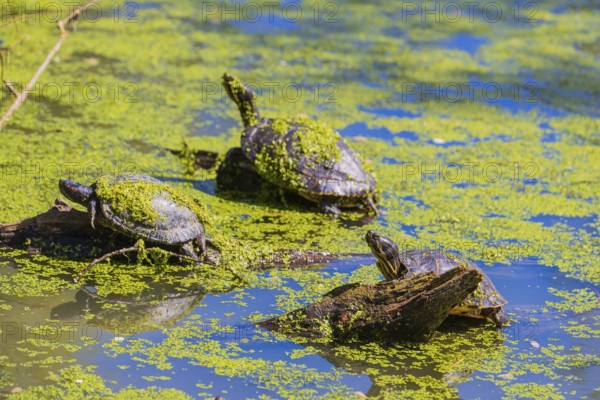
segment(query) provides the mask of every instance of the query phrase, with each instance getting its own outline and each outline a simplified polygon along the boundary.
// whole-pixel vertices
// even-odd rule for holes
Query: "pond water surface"
[[[0,222],[16,221],[47,210],[58,195],[57,180],[64,177],[91,184],[99,175],[135,171],[155,176],[207,203],[217,228],[249,246],[324,250],[354,256],[297,269],[282,268],[251,274],[253,285],[239,286],[225,269],[171,265],[156,267],[118,261],[100,264],[79,284],[71,279],[86,263],[0,247],[0,385],[4,395],[19,386],[23,398],[61,397],[184,398],[352,398],[365,394],[370,398],[600,398],[600,292],[598,198],[600,191],[600,79],[600,9],[592,3],[578,0],[568,7],[552,1],[503,7],[503,18],[491,22],[482,5],[461,13],[434,16],[395,2],[281,2],[270,20],[266,3],[163,1],[100,4],[102,19],[83,18],[41,78],[39,88],[0,133]],[[313,302],[333,288],[349,282],[376,282],[382,279],[363,239],[368,229],[378,230],[398,242],[401,248],[438,248],[461,252],[487,273],[504,297],[512,325],[499,332],[487,323],[449,317],[427,344],[329,343],[292,340],[261,329],[255,323]],[[262,116],[305,115],[330,122],[366,160],[378,178],[381,216],[371,220],[354,211],[336,219],[317,214],[312,205],[267,194],[240,198],[216,192],[213,171],[189,172],[182,161],[163,149],[188,146],[222,153],[239,144],[239,114],[220,87],[220,76],[227,71],[260,88]],[[3,79],[26,83],[57,39],[55,23],[29,18],[25,22],[0,28],[1,43],[16,43]],[[5,96],[0,103],[5,110],[13,99]],[[24,25],[30,39],[20,42]]]

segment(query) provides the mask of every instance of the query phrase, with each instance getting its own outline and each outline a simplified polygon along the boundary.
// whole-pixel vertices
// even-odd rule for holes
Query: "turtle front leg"
[[[88,211],[90,215],[90,223],[93,229],[95,229],[96,209],[96,201],[94,200],[90,200],[90,201],[88,204]]]
[[[326,214],[336,215],[340,215],[343,213],[337,205],[337,203],[334,199],[330,199],[324,198],[319,203],[319,207],[320,211]]]
[[[496,312],[491,313],[486,317],[490,320],[495,323],[497,328],[501,329],[509,325],[510,325],[510,321],[502,309],[501,309]]]
[[[361,199],[361,201],[366,210],[367,214],[372,214],[376,216],[379,214],[378,209],[375,202],[373,197],[372,196],[368,196],[367,198]]]
[[[195,240],[198,245],[200,249],[200,255],[203,257],[199,257],[195,250],[194,251],[193,241],[186,243],[181,246],[181,250],[184,255],[192,259],[198,263],[206,263],[214,265],[218,264],[218,257],[213,256],[215,255],[207,251],[206,239],[203,235],[196,238]]]
[[[181,246],[181,250],[183,254],[197,262],[201,261],[200,260],[193,247],[192,242],[187,242]]]

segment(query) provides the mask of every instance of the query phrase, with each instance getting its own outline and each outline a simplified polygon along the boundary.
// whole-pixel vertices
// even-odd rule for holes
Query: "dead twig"
[[[0,120],[0,131],[10,119],[15,111],[25,102],[29,93],[37,82],[39,78],[44,71],[58,52],[69,34],[65,27],[78,18],[86,9],[99,2],[101,0],[92,0],[84,5],[73,10],[70,15],[56,23],[60,31],[60,35],[58,41],[50,51],[29,82],[4,114]]]
[[[94,266],[103,261],[111,257],[128,253],[137,252],[144,250],[152,250],[150,249],[143,249],[137,246],[133,246],[108,253],[94,260],[80,272],[75,280],[78,281],[82,278],[82,276]],[[161,249],[161,251],[165,253],[171,257],[178,257],[187,261],[198,262],[191,257],[181,254],[167,251]]]
[[[10,81],[6,80],[4,82],[7,88],[17,97],[19,97],[21,94],[13,85]]]
[[[152,248],[148,249],[141,248],[137,246],[125,248],[111,252],[110,252],[94,260],[87,266],[84,269],[80,271],[78,275],[75,279],[76,282],[80,281],[84,274],[88,271],[93,267],[103,261],[111,257],[124,254],[135,252],[148,251],[152,251]],[[181,260],[184,260],[196,263],[200,263],[200,261],[189,256],[161,249],[161,253],[162,252],[170,257],[177,257]],[[228,265],[221,265],[226,269],[235,277],[244,283],[249,284],[249,281],[238,273],[235,269]]]

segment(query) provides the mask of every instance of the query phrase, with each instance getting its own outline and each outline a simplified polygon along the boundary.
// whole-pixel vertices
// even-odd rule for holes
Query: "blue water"
[[[455,35],[445,40],[438,42],[438,44],[445,48],[461,50],[473,55],[478,51],[481,46],[489,42],[489,40],[485,38],[462,32]]]
[[[478,265],[490,278],[509,303],[504,307],[514,323],[504,330],[505,340],[500,346],[507,346],[506,351],[532,352],[531,341],[537,342],[542,348],[559,340],[560,344],[568,347],[578,344],[584,345],[587,352],[599,355],[600,346],[590,347],[592,343],[600,344],[597,340],[577,340],[564,333],[559,326],[567,322],[567,316],[552,314],[540,314],[540,307],[548,301],[559,301],[559,298],[548,292],[550,286],[564,291],[585,288],[598,291],[600,288],[567,277],[554,268],[516,261],[510,265],[496,264],[492,266]],[[282,291],[249,287],[241,297],[238,291],[216,294],[208,294],[200,298],[201,302],[187,313],[182,313],[174,326],[183,326],[186,321],[198,327],[209,326],[211,319],[217,318],[220,326],[232,331],[212,334],[209,338],[223,344],[234,343],[242,349],[241,356],[274,361],[281,360],[292,363],[300,363],[320,371],[330,371],[335,367],[318,353],[295,360],[290,357],[292,351],[304,348],[290,341],[277,339],[268,333],[264,336],[256,334],[264,331],[247,320],[248,316],[257,310],[267,314],[279,314],[275,306],[278,296],[285,295]],[[201,390],[195,385],[212,383],[213,388],[207,391],[237,399],[267,394],[262,386],[250,378],[229,378],[218,374],[213,369],[197,365],[190,359],[174,357],[167,358],[174,368],[163,370],[136,360],[128,355],[113,355],[102,346],[114,340],[115,333],[100,329],[100,335],[95,343],[78,351],[74,354],[81,364],[94,364],[99,366],[97,372],[109,381],[115,381],[114,388],[121,388],[131,384],[137,387],[149,387],[158,383],[145,380],[142,376],[169,376],[171,380],[163,382],[161,386],[180,388],[193,396]],[[361,265],[373,264],[376,260],[370,255],[325,264],[319,271],[323,274],[339,273],[348,275]],[[472,380],[459,384],[459,394],[468,398],[475,398],[483,386],[490,390],[489,397],[498,398],[501,393],[500,388],[477,379],[481,374],[474,370]],[[342,382],[354,390],[367,393],[372,385],[367,371],[359,372],[343,374]],[[585,375],[581,381],[562,382],[580,393],[589,392],[594,385],[594,376],[600,375],[600,365],[586,367]],[[158,344],[166,339],[169,327],[165,327],[166,331],[154,330],[138,333],[125,338],[124,344],[135,339],[146,339]],[[79,314],[71,315],[69,321],[85,325],[85,300]],[[43,307],[32,311],[42,320],[49,317],[48,310]],[[522,381],[536,378],[534,374],[518,377]],[[190,344],[205,339],[191,335]],[[293,280],[290,287],[300,288]],[[532,322],[531,317],[545,317]],[[319,389],[317,393],[325,394],[325,389]],[[125,365],[130,367],[123,370],[118,367]],[[237,304],[240,299],[247,304]],[[7,345],[13,345],[9,337]],[[49,303],[57,302],[50,297]],[[264,276],[271,276],[268,271]]]
[[[209,108],[205,108],[201,109],[191,110],[192,115],[194,115],[193,121],[187,125],[188,135],[195,136],[218,136],[222,135],[229,130],[233,128],[239,128],[241,132],[241,122],[238,120],[230,117],[217,115],[216,111]],[[213,97],[225,96],[221,92],[220,87],[217,87],[217,92],[213,95],[207,97],[207,101]]]
[[[363,122],[358,122],[349,125],[339,131],[343,136],[349,138],[358,137],[373,138],[387,141],[394,142],[394,139],[405,139],[409,141],[417,141],[418,137],[414,132],[408,131],[402,131],[397,133],[393,133],[388,129],[384,127],[378,127],[370,128]]]
[[[593,224],[597,224],[598,218],[597,214],[585,216],[568,217],[548,214],[540,214],[530,218],[529,221],[542,223],[543,226],[550,227],[560,223],[560,224],[564,224],[575,230],[583,230],[592,235],[598,235],[598,228]]]

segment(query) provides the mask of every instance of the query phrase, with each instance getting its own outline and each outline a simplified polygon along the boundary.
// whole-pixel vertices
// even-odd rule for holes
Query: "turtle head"
[[[87,206],[92,198],[94,193],[94,189],[88,186],[83,185],[69,180],[62,180],[62,178],[59,182],[59,189],[62,194],[70,200],[79,204]]]
[[[248,127],[256,125],[260,119],[260,115],[256,106],[256,95],[250,88],[237,78],[229,74],[225,73],[222,79],[222,83],[228,95],[238,106],[244,126]]]
[[[400,253],[397,244],[390,239],[370,229],[366,234],[365,239],[375,257],[377,258],[377,266],[386,279],[387,280],[391,280],[399,278],[405,275],[409,272],[408,268],[400,261]]]

